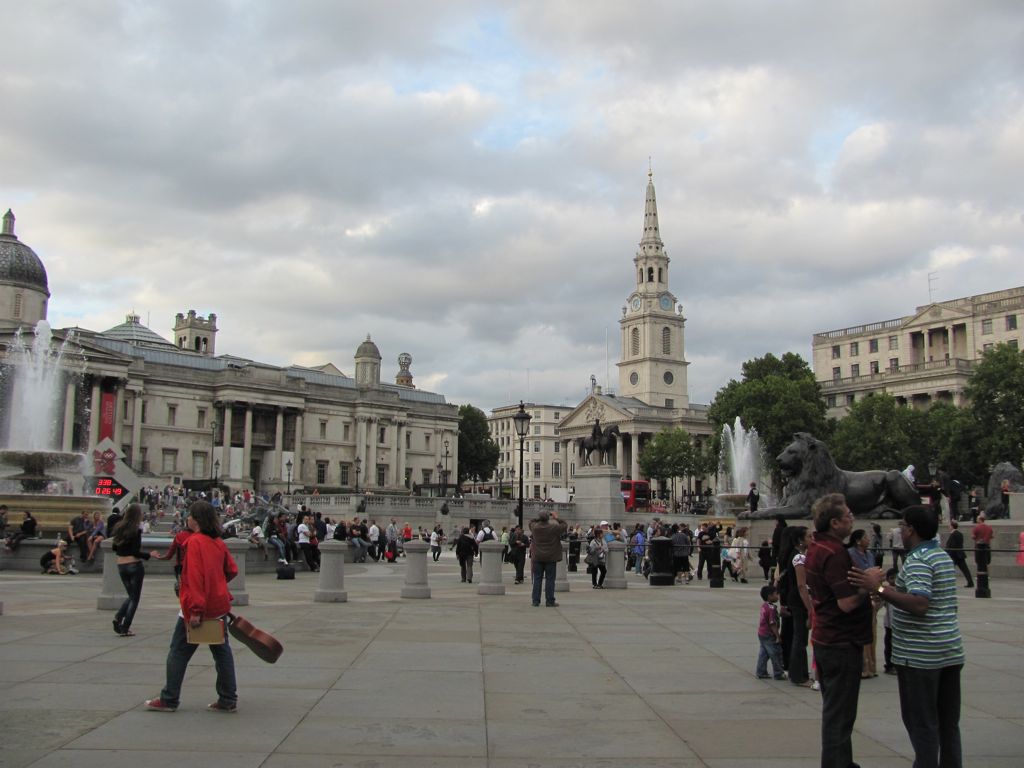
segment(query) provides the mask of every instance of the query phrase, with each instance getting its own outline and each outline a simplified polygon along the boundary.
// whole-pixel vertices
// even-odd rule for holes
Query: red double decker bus
[[[624,502],[626,511],[630,512],[642,510],[646,510],[650,505],[650,485],[648,481],[642,480],[622,480],[620,483],[620,488]]]

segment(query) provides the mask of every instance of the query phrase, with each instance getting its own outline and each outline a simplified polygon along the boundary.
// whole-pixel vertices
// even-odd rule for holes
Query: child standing
[[[770,584],[762,587],[760,592],[763,602],[761,607],[758,630],[759,650],[755,673],[758,679],[768,679],[767,664],[770,657],[772,663],[775,680],[787,679],[783,667],[782,649],[780,642],[780,619],[777,604],[779,597],[778,589]]]

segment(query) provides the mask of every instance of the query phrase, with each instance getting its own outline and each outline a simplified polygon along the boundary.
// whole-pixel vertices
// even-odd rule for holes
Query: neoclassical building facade
[[[175,316],[172,342],[143,325],[137,315],[128,315],[124,323],[101,333],[81,328],[53,331],[58,342],[70,334],[81,353],[81,368],[66,376],[54,448],[86,452],[108,436],[122,449],[126,461],[150,484],[213,480],[232,487],[274,491],[300,487],[406,493],[416,485],[434,483],[446,440],[457,453],[458,409],[441,395],[414,387],[409,354],[399,354],[394,384],[381,381],[381,354],[369,336],[357,348],[351,377],[330,364],[314,368],[295,366],[280,367],[226,354],[216,355],[217,315],[202,316],[192,310]],[[45,269],[39,257],[15,235],[13,214],[7,212],[0,237],[0,342],[6,346],[15,332],[45,320],[49,293]]]
[[[912,315],[819,333],[813,336],[813,369],[826,401],[828,416],[842,418],[855,402],[872,393],[888,393],[905,405],[923,408],[934,402],[948,402],[959,406],[964,404],[964,390],[977,361],[985,351],[999,344],[1007,344],[1018,349],[1024,342],[1024,286],[919,306]]]
[[[713,430],[707,418],[707,406],[689,403],[685,349],[685,319],[682,306],[670,287],[669,272],[670,260],[661,237],[655,189],[650,172],[646,189],[642,238],[633,259],[633,284],[619,318],[621,345],[618,367],[619,379],[617,392],[604,392],[592,379],[590,395],[573,408],[531,403],[525,408],[541,421],[530,421],[540,429],[530,436],[529,443],[538,448],[539,459],[527,452],[529,491],[570,485],[580,460],[577,450],[577,441],[590,435],[596,418],[603,427],[614,425],[620,429],[615,461],[624,479],[643,479],[638,462],[645,444],[664,429],[683,428],[699,441],[709,440]],[[498,470],[507,479],[511,468],[518,472],[518,441],[510,420],[518,406],[504,406],[493,411],[490,417],[491,432],[503,454]],[[700,490],[704,481],[698,480],[693,490]]]

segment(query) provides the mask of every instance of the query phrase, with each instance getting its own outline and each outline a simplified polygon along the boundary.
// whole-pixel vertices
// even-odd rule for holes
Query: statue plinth
[[[575,491],[574,500],[577,520],[597,522],[601,520],[613,521],[622,519],[624,511],[624,504],[620,486],[621,474],[616,466],[598,465],[577,468],[574,478]]]

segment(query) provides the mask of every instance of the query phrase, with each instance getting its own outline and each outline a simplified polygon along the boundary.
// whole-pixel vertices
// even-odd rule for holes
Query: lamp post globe
[[[531,416],[525,410],[524,404],[521,400],[518,411],[512,416],[516,433],[519,438],[519,497],[517,509],[517,519],[520,529],[523,525],[523,504],[524,442],[525,438],[528,433]]]

